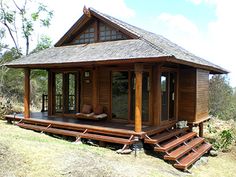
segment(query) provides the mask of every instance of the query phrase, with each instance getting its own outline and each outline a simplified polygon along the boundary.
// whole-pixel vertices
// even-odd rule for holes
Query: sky
[[[234,52],[236,51],[236,19],[236,1],[234,0],[52,0],[48,1],[44,0],[38,0],[49,6],[47,7],[54,11],[54,15],[50,27],[41,31],[41,33],[45,33],[51,37],[55,44],[62,36],[78,19],[82,14],[83,6],[92,7],[102,12],[110,15],[146,30],[162,35],[167,38],[188,50],[196,55],[201,57],[221,66],[230,71],[229,77],[231,86],[236,87],[236,62],[233,61],[236,60]]]

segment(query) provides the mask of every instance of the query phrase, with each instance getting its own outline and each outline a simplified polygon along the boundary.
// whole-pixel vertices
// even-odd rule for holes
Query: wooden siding
[[[110,71],[108,69],[104,68],[100,68],[98,74],[99,72],[98,79],[98,100],[100,101],[98,101],[100,105],[104,106],[104,111],[110,115],[110,96],[111,92],[110,83]]]
[[[179,120],[186,120],[189,122],[194,122],[195,120],[196,101],[196,69],[181,69],[179,73],[179,103],[178,110],[179,108],[178,115]]]
[[[198,122],[207,117],[208,117],[208,107],[209,83],[209,72],[204,70],[198,69],[197,70],[197,81],[196,88],[197,86],[196,93],[197,97],[196,108],[196,121]]]
[[[81,78],[82,78],[81,81],[81,109],[84,104],[88,104],[92,105],[93,101],[93,94],[92,96],[93,90],[93,86],[92,77],[93,79],[92,74],[93,74],[92,70],[88,69],[84,69],[83,71],[82,69]],[[87,70],[90,74],[89,77],[85,77],[85,73]]]

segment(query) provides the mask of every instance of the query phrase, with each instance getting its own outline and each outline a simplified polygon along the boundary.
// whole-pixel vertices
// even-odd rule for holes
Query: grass
[[[167,163],[153,155],[148,155],[144,153],[139,153],[136,159],[133,154],[129,155],[120,155],[109,149],[91,146],[84,144],[77,144],[43,134],[27,130],[22,129],[16,126],[10,125],[4,121],[0,121],[0,130],[1,134],[0,139],[0,176],[35,177],[43,177],[47,176],[54,177],[87,176],[85,177],[94,176],[125,176],[129,177],[144,176],[162,177],[166,176],[170,177],[177,176],[233,176],[236,169],[236,147],[229,153],[221,153],[216,157],[208,157],[208,163],[196,166],[191,169],[192,174],[185,173],[177,170]]]

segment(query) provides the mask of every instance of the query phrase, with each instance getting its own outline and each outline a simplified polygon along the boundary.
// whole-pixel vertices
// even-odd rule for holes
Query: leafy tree
[[[5,63],[18,58],[24,55],[28,55],[30,52],[32,38],[40,27],[49,27],[51,19],[53,15],[53,12],[47,9],[47,7],[41,3],[39,3],[35,0],[25,0],[21,1],[9,0],[0,0],[0,95],[7,99],[11,98],[16,98],[18,102],[23,102],[23,95],[24,91],[23,86],[23,79],[24,75],[21,69],[11,69],[4,66],[4,62]],[[45,92],[47,86],[46,79],[47,75],[46,71],[38,70],[33,70],[31,76],[31,84],[32,100],[33,104],[38,104],[41,93]],[[40,51],[51,46],[51,42],[50,38],[46,36],[42,36],[38,42],[37,46],[31,53]],[[1,39],[5,38],[12,40],[6,44]],[[21,51],[25,50],[25,52]]]
[[[30,38],[35,30],[38,24],[43,27],[48,27],[50,24],[51,19],[53,15],[53,12],[48,10],[46,6],[33,0],[29,1],[30,0],[26,0],[22,3],[18,3],[14,0],[0,0],[0,22],[2,25],[0,27],[4,29],[8,34],[12,40],[14,47],[19,54],[22,54],[21,50],[24,46],[25,49],[25,55],[29,55],[30,43]],[[30,7],[37,3],[37,9],[33,11],[32,11]],[[19,41],[23,39],[25,41],[25,45],[23,46],[19,45]]]
[[[236,103],[233,97],[233,90],[229,83],[228,77],[225,75],[215,75],[210,79],[209,92],[209,102],[210,114],[217,116],[222,119],[228,120],[229,119],[235,119],[236,121]]]

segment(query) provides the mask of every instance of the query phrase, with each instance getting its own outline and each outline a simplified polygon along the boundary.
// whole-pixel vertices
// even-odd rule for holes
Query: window
[[[107,41],[118,40],[127,39],[126,36],[123,35],[123,34],[116,30],[102,23],[100,23],[99,28],[100,28],[99,39],[101,41]]]
[[[95,31],[93,23],[92,25],[91,25],[76,38],[73,42],[73,44],[79,44],[94,43],[95,41],[94,39],[95,35]]]

